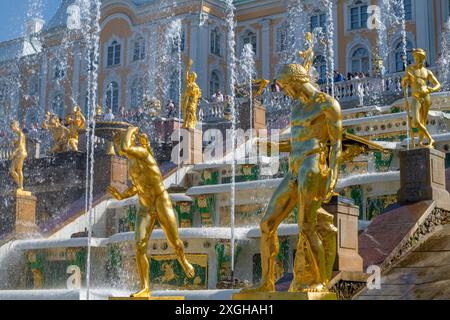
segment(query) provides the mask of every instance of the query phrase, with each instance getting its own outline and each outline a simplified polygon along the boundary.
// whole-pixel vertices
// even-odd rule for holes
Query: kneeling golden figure
[[[297,207],[298,213],[299,236],[293,274],[293,279],[289,292],[326,292],[328,283],[331,277],[336,253],[336,238],[337,230],[333,224],[333,217],[321,208],[323,202],[329,201],[333,194],[337,181],[342,149],[342,118],[340,105],[334,98],[316,89],[304,67],[298,64],[290,64],[284,66],[277,80],[284,92],[294,100],[291,118],[291,137],[288,142],[280,144],[280,152],[290,152],[288,173],[273,195],[260,225],[261,231],[262,282],[260,287],[243,291],[243,293],[270,292],[275,290],[275,264],[279,249],[277,230],[280,223]]]
[[[137,214],[135,231],[136,251],[136,259],[140,281],[141,289],[130,297],[150,297],[150,286],[149,263],[147,254],[148,242],[156,222],[158,220],[166,235],[169,243],[174,250],[176,255],[188,278],[192,278],[196,275],[193,267],[187,260],[185,256],[183,243],[179,238],[177,222],[170,197],[164,186],[162,176],[156,161],[153,156],[150,148],[147,136],[144,133],[139,136],[140,145],[135,144],[139,129],[135,127],[131,127],[124,133],[115,135],[115,144],[120,155],[125,155],[128,159],[128,171],[132,182],[132,186],[122,193],[112,186],[108,190],[117,200],[121,200],[132,197],[137,194],[139,198],[139,206]]]

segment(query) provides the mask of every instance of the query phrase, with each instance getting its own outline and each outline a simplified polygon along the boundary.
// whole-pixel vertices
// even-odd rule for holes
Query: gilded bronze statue
[[[414,149],[416,147],[415,136],[417,131],[419,140],[418,141],[418,146],[434,148],[434,141],[427,129],[427,121],[431,103],[430,93],[436,92],[441,89],[441,85],[433,73],[425,67],[426,53],[424,50],[419,48],[420,49],[414,49],[412,54],[415,61],[415,64],[409,66],[406,70],[404,78],[402,80],[402,86],[404,91],[406,108],[409,120],[409,129],[411,143]],[[411,87],[412,97],[412,101],[409,105],[408,96],[408,87]],[[424,143],[425,137],[428,141],[428,145]],[[432,87],[428,86],[428,81],[433,85]]]
[[[17,190],[22,191],[24,190],[23,173],[23,165],[24,161],[28,156],[26,148],[26,137],[21,129],[18,121],[12,121],[11,126],[11,131],[17,135],[17,140],[14,141],[15,149],[11,157],[11,162],[10,173],[15,182],[17,186]]]
[[[299,56],[303,59],[304,63],[303,66],[307,73],[310,74],[314,61],[315,57],[314,48],[314,40],[313,35],[311,32],[307,32],[305,37],[308,45],[308,48],[304,51],[300,51],[298,52]]]
[[[85,125],[86,121],[85,118],[81,112],[79,106],[76,106],[73,113],[66,116],[65,119],[67,125],[70,132],[69,134],[68,147],[70,151],[78,151],[79,133],[80,131],[85,129]]]
[[[42,125],[42,128],[49,131],[52,135],[53,139],[53,146],[51,149],[51,153],[60,153],[69,151],[69,141],[71,133],[69,129],[64,126],[61,122],[58,116],[49,112],[47,112]]]
[[[248,293],[255,292],[275,291],[275,264],[279,249],[277,230],[280,223],[297,207],[298,213],[299,237],[294,265],[294,277],[289,292],[327,292],[327,284],[331,278],[336,252],[336,229],[333,224],[333,216],[321,208],[323,202],[329,201],[333,195],[337,181],[342,151],[342,118],[340,105],[334,98],[320,91],[312,84],[307,70],[299,64],[290,64],[284,66],[277,80],[284,92],[294,100],[291,118],[291,139],[280,145],[280,152],[290,152],[288,173],[273,195],[261,223],[261,242],[262,282],[260,287],[243,291]]]
[[[194,268],[187,260],[185,256],[183,243],[179,238],[176,215],[175,215],[170,197],[164,186],[162,176],[156,161],[152,154],[149,144],[147,136],[142,133],[139,137],[140,146],[136,144],[136,140],[139,130],[137,127],[130,127],[126,132],[118,133],[114,136],[114,141],[119,154],[128,157],[128,172],[132,182],[132,186],[124,192],[119,192],[115,187],[109,187],[108,191],[115,199],[120,200],[126,199],[132,197],[137,194],[139,199],[139,206],[137,214],[135,231],[136,251],[136,258],[140,282],[140,290],[131,296],[137,298],[142,297],[146,298],[150,296],[149,263],[147,253],[149,239],[157,220],[158,220],[166,235],[169,243],[174,250],[176,255],[188,278],[193,278],[195,274]]]
[[[196,72],[190,72],[193,62],[194,61],[190,60],[186,69],[185,78],[186,79],[184,88],[181,99],[181,107],[183,115],[183,128],[190,129],[195,129],[197,122],[197,110],[200,98],[201,98],[202,94],[200,89],[196,82],[197,76]]]

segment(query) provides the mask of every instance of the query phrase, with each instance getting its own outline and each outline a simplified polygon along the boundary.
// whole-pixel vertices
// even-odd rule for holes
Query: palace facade
[[[180,47],[182,64],[192,59],[201,89],[207,101],[218,88],[226,95],[228,80],[226,6],[223,0],[182,0],[174,1],[140,0],[103,0],[101,9],[99,53],[98,104],[104,107],[111,106],[116,113],[122,105],[127,109],[141,107],[145,92],[157,97],[163,101],[163,109],[169,98],[177,100],[179,87],[179,65],[168,60],[164,51],[170,22],[178,18],[182,22]],[[83,41],[83,35],[67,28],[67,23],[76,0],[62,0],[60,8],[47,23],[35,18],[27,24],[27,34],[21,38],[0,43],[0,110],[27,123],[38,122],[46,110],[50,110],[62,117],[77,104],[86,111],[88,85],[87,74],[90,67],[87,59],[89,55]],[[236,34],[236,51],[239,56],[244,44],[251,43],[255,56],[255,63],[258,76],[271,80],[275,78],[280,64],[289,49],[286,39],[289,27],[290,5],[295,5],[295,1],[279,0],[235,0],[237,25]],[[377,50],[377,31],[367,27],[368,7],[382,1],[372,0],[333,0],[334,51],[334,68],[345,75],[350,72],[363,72],[371,75]],[[404,0],[408,52],[416,46],[427,50],[429,63],[433,68],[442,53],[442,32],[450,14],[450,0]],[[401,28],[390,30],[387,40],[388,55],[386,69],[389,74],[403,71],[403,52]],[[304,7],[306,29],[326,28],[328,23],[326,9],[321,1],[299,1]],[[325,51],[317,48],[316,67],[322,76],[326,71]]]

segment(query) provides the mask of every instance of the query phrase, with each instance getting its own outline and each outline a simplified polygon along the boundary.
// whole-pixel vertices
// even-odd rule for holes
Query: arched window
[[[121,55],[121,44],[115,40],[108,46],[107,53],[107,66],[113,66],[120,65]]]
[[[185,48],[185,29],[186,28],[182,27],[180,33],[180,37],[175,38],[172,44],[172,53],[178,52],[178,47],[180,47],[180,51],[183,52],[184,52]]]
[[[58,94],[53,97],[51,105],[51,109],[52,113],[56,114],[59,118],[63,119],[64,117],[64,98],[63,94]]]
[[[281,25],[277,30],[277,52],[282,52],[287,50],[288,44],[288,23],[285,22],[281,24]]]
[[[144,60],[145,58],[146,51],[145,40],[140,36],[138,36],[133,42],[133,61],[135,61]]]
[[[325,31],[326,23],[326,14],[323,13],[319,11],[317,12],[315,12],[310,18],[310,29],[312,33],[316,28],[321,28],[323,32]]]
[[[211,31],[210,43],[211,45],[210,49],[211,54],[218,55],[216,56],[221,56],[221,33],[220,31],[217,27]]]
[[[244,47],[247,44],[251,44],[253,49],[254,54],[257,55],[257,37],[255,33],[251,31],[247,31],[242,38],[242,42]]]
[[[352,72],[358,72],[369,73],[370,68],[369,55],[368,51],[364,48],[357,48],[353,53],[351,57],[351,68]]]
[[[141,78],[136,78],[132,83],[130,90],[130,104],[131,108],[136,108],[143,107],[144,90],[143,81]]]
[[[395,48],[395,72],[400,72],[405,70],[404,66],[405,62],[404,49],[403,43],[404,42],[400,41]],[[406,44],[406,53],[407,53],[406,57],[406,61],[407,65],[412,63],[413,59],[412,55],[412,51],[413,47],[411,42],[408,40]]]
[[[319,75],[319,81],[327,80],[326,79],[327,68],[326,65],[326,59],[324,56],[320,55],[319,55],[315,58],[314,62],[314,66]]]
[[[367,27],[368,13],[368,5],[361,1],[356,1],[354,5],[350,7],[350,27],[352,30],[365,28]]]
[[[220,89],[221,84],[219,75],[217,71],[213,71],[211,74],[210,83],[210,97],[211,97],[215,94],[217,90],[221,90]]]
[[[108,85],[106,89],[106,97],[105,95],[106,101],[106,108],[111,108],[113,112],[114,113],[118,113],[119,107],[119,87],[117,83],[118,82],[113,81],[108,84]]]

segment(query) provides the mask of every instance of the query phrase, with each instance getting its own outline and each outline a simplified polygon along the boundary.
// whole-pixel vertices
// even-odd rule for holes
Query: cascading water
[[[444,29],[442,33],[441,52],[440,58],[438,62],[438,72],[443,88],[443,90],[448,91],[450,90],[450,19],[445,24]]]
[[[236,46],[235,35],[235,26],[236,26],[233,0],[226,0],[226,16],[228,48],[227,60],[229,79],[229,103],[232,115],[231,136],[232,159],[231,168],[231,176],[230,209],[231,246],[231,277],[234,282],[235,247],[235,208],[236,186],[236,130],[237,114],[235,106],[236,61],[235,46]]]
[[[256,75],[255,62],[253,48],[251,44],[246,44],[243,49],[241,55],[240,62],[239,67],[240,65],[239,72],[239,84],[247,87],[248,92],[249,106],[249,114],[250,112],[249,121],[249,126],[251,131],[250,136],[250,141],[252,141],[253,135],[253,92],[252,88],[253,80]]]

